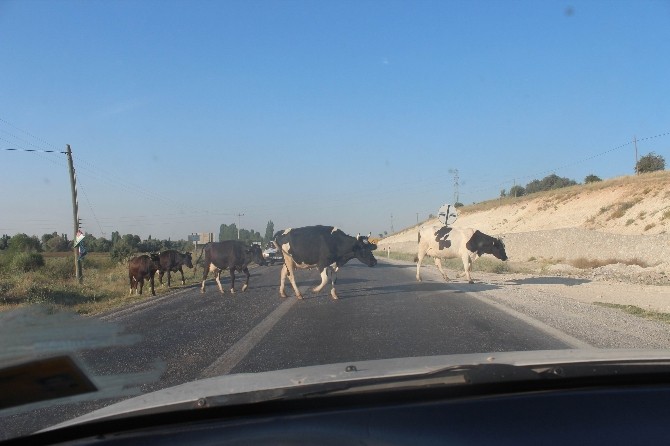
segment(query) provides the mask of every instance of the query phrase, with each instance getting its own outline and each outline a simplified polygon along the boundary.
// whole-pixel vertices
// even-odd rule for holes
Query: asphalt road
[[[475,283],[466,289],[428,277],[421,284],[415,281],[415,268],[410,264],[388,263],[381,260],[375,268],[369,268],[354,260],[339,271],[337,285],[339,300],[332,300],[329,295],[330,284],[316,296],[310,289],[320,281],[316,271],[298,271],[296,277],[304,299],[298,300],[287,282],[288,299],[279,298],[278,287],[281,265],[253,268],[248,291],[221,295],[211,280],[204,295],[197,287],[184,288],[99,317],[101,323],[117,324],[124,334],[138,335],[136,343],[82,352],[81,360],[95,375],[118,376],[155,370],[155,380],[140,387],[146,392],[220,374],[264,371],[337,362],[461,353],[575,348],[570,339],[490,303],[477,295],[498,285]],[[92,402],[65,405],[0,419],[0,430],[11,436],[13,431],[28,432],[81,414],[106,404]],[[224,288],[229,287],[229,278],[225,275]]]

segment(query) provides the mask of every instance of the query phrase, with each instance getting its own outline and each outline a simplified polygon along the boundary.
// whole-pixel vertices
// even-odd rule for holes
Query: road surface
[[[281,265],[253,268],[248,291],[221,295],[211,280],[204,295],[197,286],[186,287],[97,317],[101,323],[116,324],[127,334],[139,335],[135,344],[85,351],[79,357],[94,375],[113,376],[143,372],[153,368],[159,370],[155,380],[140,386],[143,393],[221,374],[265,371],[312,365],[374,359],[482,352],[584,348],[607,342],[608,332],[585,334],[574,326],[570,312],[548,308],[551,318],[524,310],[523,303],[513,291],[523,289],[523,282],[507,281],[503,278],[469,284],[459,281],[445,284],[433,266],[422,270],[423,282],[415,282],[415,266],[410,263],[381,259],[376,267],[369,268],[354,260],[339,270],[337,285],[339,300],[329,298],[329,285],[316,296],[309,290],[320,281],[316,271],[297,271],[296,279],[305,298],[298,301],[288,287],[289,298],[279,298],[278,287]],[[10,437],[69,419],[115,401],[108,400],[56,406],[0,419],[0,430]],[[608,318],[609,309],[591,306]],[[639,318],[628,316],[636,326],[641,323]],[[223,288],[230,285],[226,275]]]

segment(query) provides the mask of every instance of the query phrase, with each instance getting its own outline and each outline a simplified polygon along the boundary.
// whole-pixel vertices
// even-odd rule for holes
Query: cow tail
[[[195,276],[197,268],[197,265],[200,261],[204,252],[205,248],[208,245],[206,244],[202,249],[200,255],[194,264],[193,263],[194,268],[193,275]]]

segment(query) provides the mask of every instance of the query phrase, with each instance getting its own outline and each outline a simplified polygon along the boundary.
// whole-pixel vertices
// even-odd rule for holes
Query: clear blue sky
[[[642,155],[653,151],[670,161],[670,7],[669,1],[211,1],[0,1],[0,219],[0,234],[72,232],[70,190],[65,155],[11,151],[5,149],[63,150],[70,143],[78,176],[80,213],[86,232],[109,237],[112,231],[175,239],[203,231],[218,233],[220,223],[241,223],[242,227],[264,233],[268,219],[279,229],[314,224],[336,225],[351,234],[397,230],[425,218],[454,197],[452,169],[458,169],[460,201],[467,204],[497,197],[500,190],[554,173],[580,181],[591,172],[604,179],[633,173],[634,161],[633,136]]]

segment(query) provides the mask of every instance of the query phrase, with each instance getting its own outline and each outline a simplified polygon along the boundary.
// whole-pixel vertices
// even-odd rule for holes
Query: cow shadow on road
[[[395,269],[416,269],[416,264],[394,264],[378,262],[374,267],[376,269],[384,269],[388,268]]]
[[[365,287],[343,290],[338,290],[339,299],[361,298],[384,295],[421,297],[434,295],[436,293],[461,294],[483,292],[502,288],[502,286],[494,284],[490,284],[481,282],[472,284],[454,282],[450,283],[446,282],[416,282],[403,284],[373,287]]]
[[[544,277],[532,277],[521,279],[515,279],[506,281],[505,283],[517,285],[557,285],[574,286],[592,282],[588,279],[582,279],[566,277],[550,276],[546,276]]]

